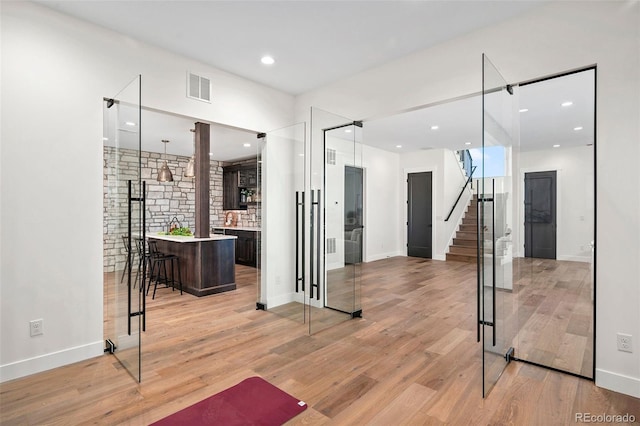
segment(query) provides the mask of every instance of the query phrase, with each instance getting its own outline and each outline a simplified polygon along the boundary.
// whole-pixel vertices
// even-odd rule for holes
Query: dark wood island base
[[[235,236],[217,235],[207,238],[201,238],[158,235],[149,235],[148,238],[156,239],[158,251],[179,256],[183,290],[198,297],[229,291],[236,289],[235,278]]]

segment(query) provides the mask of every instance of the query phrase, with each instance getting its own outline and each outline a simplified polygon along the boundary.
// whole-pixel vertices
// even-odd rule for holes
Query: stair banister
[[[467,186],[468,186],[472,179],[473,174],[476,169],[477,166],[472,166],[470,175],[469,176],[463,187],[460,192],[455,202],[445,220],[445,222],[449,220],[462,196]]]

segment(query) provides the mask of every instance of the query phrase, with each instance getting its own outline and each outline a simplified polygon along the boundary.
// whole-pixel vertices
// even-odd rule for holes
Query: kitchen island
[[[147,237],[156,241],[158,250],[163,253],[176,255],[180,260],[180,265],[183,290],[198,297],[232,290],[236,290],[235,277],[235,244],[236,236],[228,235],[213,235],[207,238],[196,238],[192,236],[181,236],[150,234]]]

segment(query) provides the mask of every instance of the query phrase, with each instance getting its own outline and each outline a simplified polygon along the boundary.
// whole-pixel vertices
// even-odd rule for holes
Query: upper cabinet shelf
[[[258,185],[258,162],[246,163],[238,165],[227,166],[223,168],[223,210],[246,210],[248,204],[255,204],[260,198],[260,193]]]

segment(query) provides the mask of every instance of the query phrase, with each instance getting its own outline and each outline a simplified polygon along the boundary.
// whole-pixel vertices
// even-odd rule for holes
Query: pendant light
[[[195,137],[196,137],[195,133],[195,129],[190,129],[190,131],[194,134],[193,137],[193,154],[187,165],[185,169],[184,176],[185,177],[195,177]]]
[[[173,177],[171,172],[168,166],[166,158],[166,148],[167,144],[171,141],[167,140],[161,140],[164,144],[164,163],[160,168],[158,173],[157,180],[159,182],[171,182],[173,181]]]

